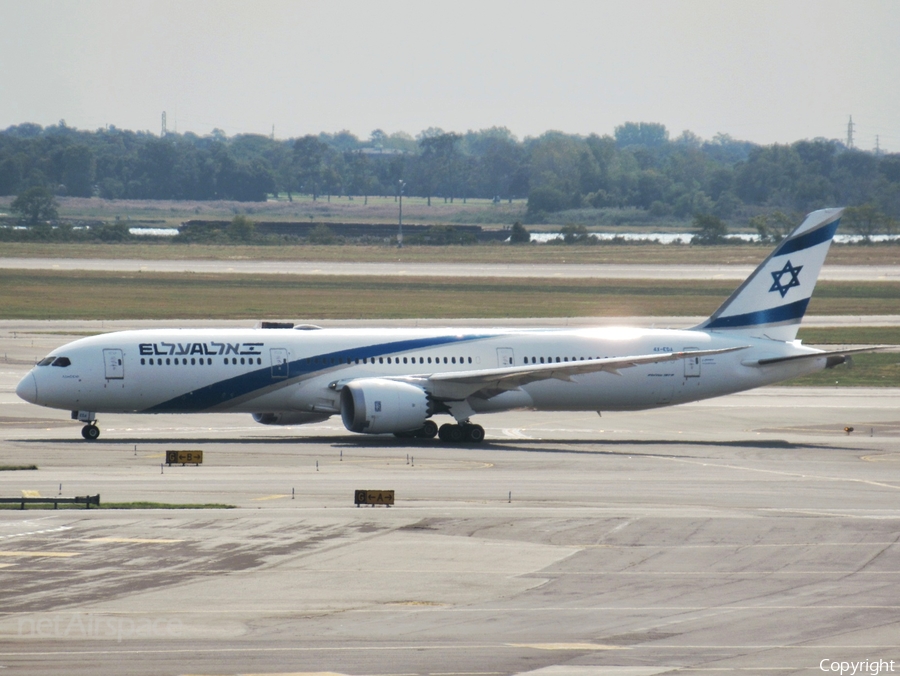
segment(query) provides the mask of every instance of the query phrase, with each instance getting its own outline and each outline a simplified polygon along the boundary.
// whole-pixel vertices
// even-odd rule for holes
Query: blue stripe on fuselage
[[[288,377],[273,377],[271,365],[266,367],[225,379],[183,394],[142,411],[148,413],[201,412],[279,384],[287,385],[294,379],[324,371],[340,365],[339,360],[368,359],[416,349],[430,348],[448,344],[473,341],[493,337],[493,333],[484,335],[444,336],[406,340],[374,345],[367,345],[301,358],[288,363]],[[330,363],[333,357],[335,364]]]

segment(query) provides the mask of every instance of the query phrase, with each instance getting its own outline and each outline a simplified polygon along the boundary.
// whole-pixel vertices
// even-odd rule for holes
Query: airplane
[[[83,338],[64,345],[36,364],[17,386],[17,395],[29,403],[71,411],[72,418],[85,423],[81,435],[88,441],[98,439],[97,413],[249,413],[262,425],[304,425],[340,415],[346,430],[356,433],[439,439],[452,443],[484,441],[485,432],[472,416],[515,409],[543,411],[623,411],[648,409],[716,397],[775,383],[844,363],[853,350],[823,351],[802,345],[795,337],[844,209],[832,208],[811,212],[708,319],[693,328],[681,330],[619,327],[547,329],[371,328],[327,329],[306,325],[271,328],[130,330]],[[434,415],[447,414],[455,420],[438,427]]]

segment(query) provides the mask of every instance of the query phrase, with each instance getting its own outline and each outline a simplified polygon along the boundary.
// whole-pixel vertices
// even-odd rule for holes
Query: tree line
[[[520,141],[504,127],[457,133],[431,127],[417,136],[376,130],[365,140],[345,131],[278,140],[260,135],[242,134],[230,137],[218,130],[206,136],[170,133],[163,137],[111,127],[92,131],[76,130],[61,122],[57,125],[20,124],[0,132],[0,195],[18,195],[38,185],[57,195],[121,199],[216,200],[263,201],[271,195],[311,195],[315,199],[337,195],[370,196],[413,195],[428,199],[528,199],[526,222],[538,223],[559,212],[600,209],[635,209],[645,217],[682,219],[708,213],[721,219],[748,218],[773,211],[802,212],[831,205],[867,206],[886,224],[900,218],[900,154],[877,154],[849,148],[837,140],[817,139],[762,146],[721,134],[707,141],[687,131],[672,139],[663,124],[628,122],[616,128],[613,135],[575,135],[552,131]]]

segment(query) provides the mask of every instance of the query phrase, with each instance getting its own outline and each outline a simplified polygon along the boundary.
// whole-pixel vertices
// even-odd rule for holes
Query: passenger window
[[[145,365],[145,359],[143,358],[142,357],[140,361],[141,365]]]
[[[430,364],[432,363],[432,358],[430,357],[427,358],[427,363]]]
[[[470,357],[468,357],[468,363],[471,364],[472,362],[472,358]]]
[[[53,361],[52,365],[59,367],[68,367],[71,363],[69,359],[65,357],[59,357]]]
[[[196,365],[196,360],[195,358],[191,358],[191,365]]]
[[[446,357],[443,358],[443,363],[446,364],[448,363],[448,358]]]
[[[171,363],[170,358],[166,358],[165,362],[167,365],[171,365]],[[162,361],[163,360],[159,359],[158,361],[161,365]],[[177,364],[177,359],[176,362]]]
[[[454,357],[452,357],[451,360],[454,365],[456,362],[456,358]]]
[[[403,363],[406,364],[408,363],[408,361],[407,357],[404,357],[403,359]]]
[[[388,357],[387,359],[387,363],[390,364],[391,364],[391,357]]]
[[[383,357],[379,357],[379,364],[383,364],[384,363],[384,359]]]

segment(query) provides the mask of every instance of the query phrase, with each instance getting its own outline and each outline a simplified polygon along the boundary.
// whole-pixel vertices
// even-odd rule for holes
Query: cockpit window
[[[66,367],[71,364],[70,359],[66,357],[58,357],[53,361],[52,365],[58,367]]]
[[[52,364],[53,362],[56,358],[55,356],[49,356],[39,361],[37,365],[40,366],[44,366]]]

